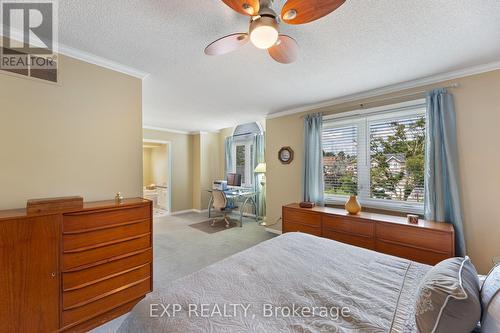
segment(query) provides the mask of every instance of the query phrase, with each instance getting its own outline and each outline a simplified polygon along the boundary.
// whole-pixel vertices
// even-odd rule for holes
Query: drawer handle
[[[52,278],[56,277],[56,272],[52,272],[51,275]]]

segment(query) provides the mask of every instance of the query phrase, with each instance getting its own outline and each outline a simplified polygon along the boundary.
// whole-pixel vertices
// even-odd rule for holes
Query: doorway
[[[160,217],[170,215],[171,209],[171,184],[172,180],[171,173],[171,143],[167,141],[147,140],[143,140],[143,197],[153,201],[153,209],[154,217]]]

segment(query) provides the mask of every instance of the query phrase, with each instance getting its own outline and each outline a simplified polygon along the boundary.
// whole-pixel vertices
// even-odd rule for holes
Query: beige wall
[[[208,204],[209,194],[206,190],[211,188],[213,180],[219,179],[220,169],[224,165],[224,161],[220,161],[219,145],[220,139],[220,133],[185,134],[181,134],[165,131],[160,131],[144,129],[143,135],[145,140],[153,140],[166,141],[171,143],[172,157],[172,212],[175,212],[194,209],[197,210],[205,210]],[[151,178],[155,182],[153,170]],[[153,152],[150,159],[153,160]],[[154,148],[153,151],[161,148]]]
[[[433,85],[441,86],[456,82],[460,83],[460,87],[452,90],[456,105],[460,171],[460,177],[463,201],[464,224],[468,253],[480,271],[484,273],[490,268],[492,256],[500,256],[500,214],[496,211],[498,202],[500,185],[500,146],[498,136],[498,129],[500,122],[500,70]],[[301,200],[301,168],[303,149],[303,120],[298,114],[267,120],[267,160],[268,164],[267,183],[267,210],[269,223],[281,218],[281,205]],[[277,152],[283,146],[291,146],[295,151],[295,160],[290,166],[283,166],[277,159]],[[323,109],[343,111],[356,108],[361,102],[370,107],[380,105],[381,103],[370,103],[369,99]],[[432,85],[394,94],[393,96],[419,90],[431,88]],[[274,227],[281,230],[281,222]],[[395,99],[389,103],[402,101],[402,99]]]
[[[220,160],[219,155],[220,157],[219,149],[220,133],[208,133],[201,135],[201,146],[200,157],[201,155],[200,163],[201,167],[200,174],[200,188],[201,186],[200,200],[201,210],[206,209],[211,195],[206,190],[212,188],[213,181],[219,179],[221,173],[220,169],[224,167],[224,160]]]
[[[111,199],[120,190],[125,197],[141,196],[142,180],[142,83],[139,79],[61,55],[59,67],[60,81],[58,85],[0,73],[0,209],[24,207],[27,199],[71,195],[81,195],[87,200]]]
[[[213,180],[219,178],[221,164],[223,168],[223,163],[219,159],[219,133],[185,134],[181,134],[164,131],[160,131],[144,129],[144,140],[155,140],[171,142],[172,156],[172,212],[175,212],[194,209],[197,210],[203,210],[207,208],[209,196],[205,189],[210,188]]]
[[[149,185],[154,183],[152,173],[152,168],[151,164],[152,164],[151,160],[152,148],[143,148],[143,185]]]
[[[164,144],[155,144],[148,147],[143,147],[143,185],[147,185],[154,184],[158,185],[167,186],[168,184],[168,145]]]
[[[161,145],[151,149],[151,168],[152,182],[157,185],[166,186],[168,185],[168,145]]]
[[[192,136],[193,146],[192,155],[192,176],[193,180],[192,187],[192,199],[193,209],[201,210],[201,135],[197,134]]]
[[[303,151],[303,131],[301,119],[297,116],[291,116],[267,120],[266,129],[266,160],[267,164],[266,175],[266,199],[267,221],[271,228],[281,230],[281,208],[284,204],[301,201],[301,172],[302,160],[301,155]],[[290,146],[294,151],[294,159],[292,163],[288,165],[283,165],[278,159],[278,151],[285,146]]]
[[[143,132],[143,138],[147,140],[153,140],[166,141],[171,143],[172,164],[172,168],[171,172],[172,176],[171,185],[172,205],[171,212],[176,212],[185,210],[189,210],[193,208],[193,199],[192,195],[193,183],[192,177],[193,171],[193,139],[191,135],[144,129]]]
[[[198,210],[203,210],[207,209],[208,203],[210,196],[207,190],[211,188],[214,180],[219,179],[220,167],[224,165],[224,162],[219,160],[219,133],[203,133],[199,134],[193,135],[193,209]]]

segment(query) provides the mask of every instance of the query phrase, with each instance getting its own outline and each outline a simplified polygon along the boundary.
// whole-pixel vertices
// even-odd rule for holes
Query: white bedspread
[[[148,299],[148,307],[142,306],[142,311],[133,311],[120,328],[120,332],[164,332],[168,333],[209,332],[263,332],[416,332],[414,321],[414,302],[418,284],[429,266],[301,233],[289,233],[262,243],[176,281],[167,289],[155,291]]]

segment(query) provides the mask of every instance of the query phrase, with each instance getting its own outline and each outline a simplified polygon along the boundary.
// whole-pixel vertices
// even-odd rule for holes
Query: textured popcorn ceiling
[[[144,81],[143,102],[144,124],[187,131],[214,130],[243,122],[262,118],[268,114],[355,93],[436,74],[500,60],[500,0],[349,0],[335,13],[318,21],[302,26],[289,26],[282,24],[282,32],[293,36],[301,46],[300,60],[291,65],[282,65],[273,61],[266,53],[249,44],[232,54],[218,57],[206,57],[202,51],[208,43],[226,34],[248,31],[248,19],[235,13],[218,0],[59,0],[59,38],[61,43],[149,73],[149,77]]]

